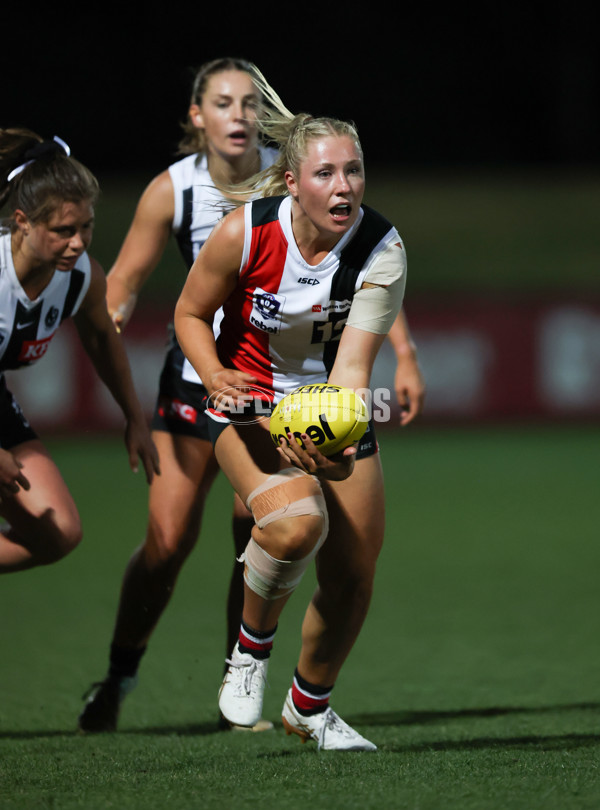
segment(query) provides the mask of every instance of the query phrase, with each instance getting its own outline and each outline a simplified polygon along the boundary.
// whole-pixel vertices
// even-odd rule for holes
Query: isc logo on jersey
[[[249,319],[253,326],[265,332],[272,334],[278,334],[280,331],[281,315],[285,301],[285,296],[274,294],[263,290],[258,287],[254,290],[253,299],[253,304]]]

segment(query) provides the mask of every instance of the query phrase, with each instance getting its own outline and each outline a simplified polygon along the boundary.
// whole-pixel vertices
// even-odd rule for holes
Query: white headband
[[[29,165],[34,162],[36,158],[35,157],[14,168],[9,174],[6,181],[9,182],[17,176]],[[54,136],[52,141],[59,145],[67,156],[69,156],[71,151],[69,146],[58,136]],[[52,143],[51,141],[46,143]],[[39,144],[40,147],[43,144]]]

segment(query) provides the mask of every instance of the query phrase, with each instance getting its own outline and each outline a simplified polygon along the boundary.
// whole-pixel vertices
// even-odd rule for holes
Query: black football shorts
[[[4,375],[0,373],[0,448],[7,450],[20,444],[38,438],[38,436],[29,423],[17,401],[7,387]]]

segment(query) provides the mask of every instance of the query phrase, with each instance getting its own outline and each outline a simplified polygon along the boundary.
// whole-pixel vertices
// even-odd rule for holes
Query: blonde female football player
[[[315,558],[318,586],[304,618],[300,657],[283,709],[283,722],[288,732],[315,739],[321,748],[333,750],[374,750],[376,746],[352,729],[329,707],[329,696],[362,625],[370,602],[376,562],[385,533],[382,468],[372,428],[359,445],[328,459],[303,435],[304,449],[293,441],[275,448],[265,420],[252,410],[240,412],[250,386],[260,389],[271,404],[301,384],[326,381],[353,389],[368,388],[375,356],[401,309],[405,280],[405,253],[396,228],[362,203],[365,183],[362,150],[354,126],[336,120],[291,114],[265,81],[262,90],[273,106],[261,116],[259,127],[282,149],[278,161],[243,192],[260,188],[262,197],[235,209],[215,228],[194,262],[176,307],[175,327],[182,350],[202,378],[210,396],[207,409],[216,458],[237,493],[253,513],[255,524],[243,555],[245,596],[240,630],[219,695],[220,712],[232,723],[251,727],[261,715],[267,666],[280,614],[308,566]],[[216,341],[212,322],[222,307],[224,314]]]
[[[197,541],[204,504],[218,470],[202,402],[207,392],[194,369],[186,362],[176,339],[172,338],[160,379],[160,390],[152,424],[153,436],[160,453],[162,475],[150,487],[148,524],[144,541],[134,552],[125,571],[111,646],[108,675],[92,692],[79,718],[79,729],[90,732],[115,730],[122,699],[136,684],[139,663],[154,630],[173,593],[180,570]],[[131,228],[108,278],[108,304],[116,323],[124,329],[132,313],[140,290],[156,266],[171,235],[175,236],[186,266],[190,267],[204,241],[223,213],[224,198],[215,186],[225,186],[245,180],[274,162],[277,152],[262,146],[254,121],[261,95],[254,82],[255,67],[241,59],[223,58],[207,63],[196,73],[181,151],[186,155],[153,180],[141,197]],[[397,377],[400,381],[400,399],[405,408],[402,419],[407,423],[421,410],[424,388],[406,322],[398,320],[399,338],[393,342],[399,356]],[[242,568],[234,563],[228,592],[226,649],[230,651],[237,638],[243,598]],[[235,497],[232,524],[236,558],[242,553],[254,521],[243,503]],[[273,724],[260,721],[255,730],[271,728]]]
[[[0,573],[10,573],[56,562],[77,546],[82,536],[81,521],[75,503],[53,459],[7,388],[4,372],[32,365],[45,354],[57,329],[66,318],[72,317],[84,348],[124,414],[126,422],[125,441],[132,468],[136,470],[140,459],[149,483],[159,470],[157,454],[133,385],[126,353],[107,310],[105,298],[106,283],[102,267],[86,253],[92,238],[98,183],[89,170],[71,156],[68,146],[60,139],[46,140],[25,128],[0,129],[0,206],[8,212],[0,230],[0,516],[5,520],[0,531]]]

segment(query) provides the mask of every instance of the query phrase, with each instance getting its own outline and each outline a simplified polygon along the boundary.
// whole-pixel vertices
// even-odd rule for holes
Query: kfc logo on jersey
[[[286,297],[267,292],[257,287],[254,292],[253,297],[253,305],[249,320],[251,324],[260,330],[272,334],[278,334],[280,331],[280,321]]]
[[[49,344],[53,336],[41,340],[25,341],[22,343],[20,352],[18,356],[18,361],[23,364],[32,363],[44,356],[49,346]]]

